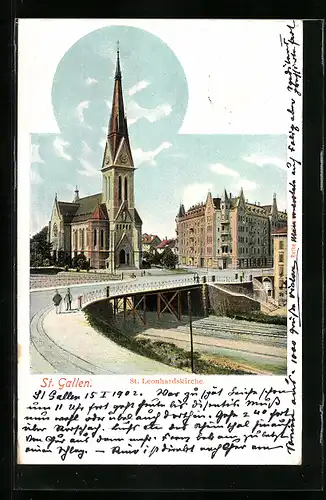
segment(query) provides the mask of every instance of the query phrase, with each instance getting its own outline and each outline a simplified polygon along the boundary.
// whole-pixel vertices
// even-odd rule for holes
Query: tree
[[[163,252],[162,259],[163,266],[169,269],[174,269],[178,261],[178,258],[169,247],[166,247]]]
[[[90,266],[90,264],[88,260],[84,254],[82,253],[73,258],[72,261],[72,267],[76,268],[77,269],[81,269],[88,270]]]
[[[48,241],[48,228],[46,225],[42,230],[34,235],[30,240],[30,266],[33,267],[51,265],[52,261],[51,256],[51,251],[52,245]]]

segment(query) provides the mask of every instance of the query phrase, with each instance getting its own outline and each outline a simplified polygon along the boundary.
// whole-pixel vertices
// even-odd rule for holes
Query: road
[[[52,359],[55,352],[58,358],[61,352],[46,335],[39,319],[44,317],[44,311],[52,308],[52,299],[54,292],[55,288],[30,292],[30,310],[31,328],[33,341],[31,347],[31,361],[32,369],[37,367],[43,372],[53,373],[53,362],[50,367],[47,361],[49,352],[52,352]],[[164,271],[151,269],[144,277],[139,276],[129,282],[134,285],[139,284],[150,289],[154,282],[159,282],[164,283],[168,281],[174,281],[187,276],[187,274],[175,273],[167,273]],[[120,282],[115,281],[108,283],[69,286],[74,300],[74,304],[77,305],[77,297],[91,291],[98,290],[103,290],[109,284],[112,292],[117,291],[123,288],[127,285],[127,280]],[[230,278],[234,277],[236,270],[213,270],[208,274]],[[261,275],[261,270],[246,270],[245,276],[254,275]],[[56,287],[63,295],[67,287]],[[58,359],[58,367],[63,365]],[[64,359],[65,355],[62,351],[62,356]],[[73,354],[71,353],[70,359],[72,359]],[[224,336],[221,331],[221,338]],[[61,370],[56,369],[54,372]],[[264,270],[265,274],[268,271]]]

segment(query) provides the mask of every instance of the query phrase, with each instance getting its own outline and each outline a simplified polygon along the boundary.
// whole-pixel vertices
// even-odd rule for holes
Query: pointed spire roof
[[[272,209],[272,213],[276,213],[278,210],[277,208],[276,193],[273,193],[273,200]]]
[[[75,196],[73,201],[76,202],[78,202],[79,198],[79,191],[77,185],[75,191]]]
[[[182,217],[185,215],[185,209],[183,203],[180,203],[179,211],[177,215],[177,217],[181,218]]]
[[[117,47],[117,54],[112,105],[107,138],[104,155],[102,169],[115,165],[120,165],[133,168],[133,162],[130,145],[128,131],[127,122],[124,105],[122,86],[122,76],[120,62],[120,55],[119,44]]]
[[[222,196],[222,201],[227,202],[228,200],[228,195],[226,189],[224,189],[224,192]]]
[[[115,79],[120,79],[121,81],[122,74],[121,76],[120,59],[119,42],[118,40],[117,43],[117,57],[116,68]]]

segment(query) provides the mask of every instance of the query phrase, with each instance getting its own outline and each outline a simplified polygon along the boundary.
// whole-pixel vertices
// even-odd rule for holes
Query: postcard
[[[230,465],[300,465],[302,420],[301,346],[302,184],[302,20],[19,19],[18,24],[18,420],[17,464]]]

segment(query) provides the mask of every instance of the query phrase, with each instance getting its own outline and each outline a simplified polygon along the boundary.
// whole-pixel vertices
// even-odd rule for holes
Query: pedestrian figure
[[[72,296],[69,288],[68,287],[67,292],[64,298],[64,299],[66,306],[66,311],[71,310]]]
[[[56,313],[56,314],[60,314],[61,310],[61,307],[62,297],[59,293],[57,289],[56,292],[53,298],[53,302],[55,307]]]

